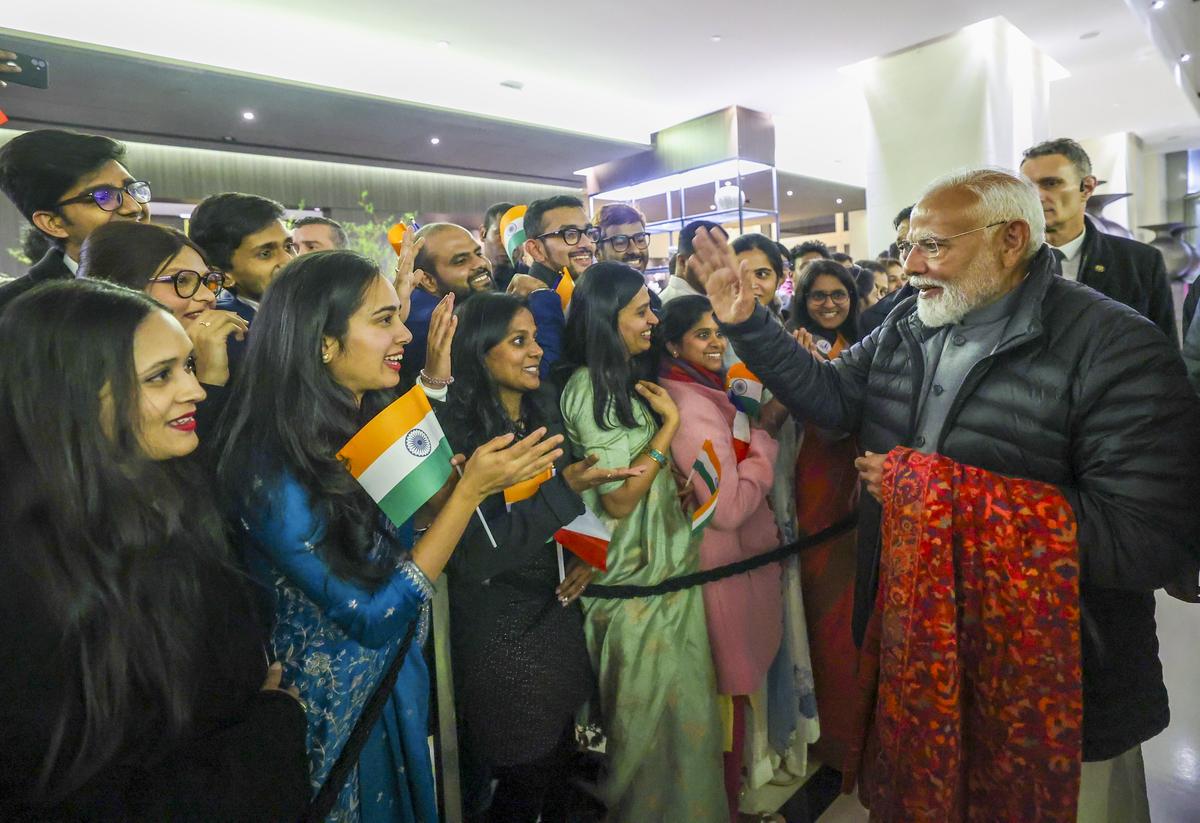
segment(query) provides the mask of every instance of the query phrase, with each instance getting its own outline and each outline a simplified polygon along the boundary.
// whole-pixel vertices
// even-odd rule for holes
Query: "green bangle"
[[[665,468],[667,464],[667,458],[663,453],[653,448],[648,448],[644,453],[658,464],[660,468]]]

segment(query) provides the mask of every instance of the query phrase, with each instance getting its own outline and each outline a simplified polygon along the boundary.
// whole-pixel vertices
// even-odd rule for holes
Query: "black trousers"
[[[488,816],[489,823],[536,823],[539,819],[544,823],[565,823],[569,809],[570,788],[569,784],[571,759],[575,745],[573,718],[567,722],[565,730],[555,747],[547,754],[532,762],[493,769],[493,775],[498,781]]]

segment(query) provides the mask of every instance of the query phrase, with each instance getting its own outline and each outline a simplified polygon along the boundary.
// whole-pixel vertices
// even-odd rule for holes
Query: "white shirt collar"
[[[73,276],[78,277],[79,264],[68,255],[64,251],[62,257],[65,266],[66,266]]]
[[[235,295],[235,299],[240,302],[252,308],[257,312],[259,308],[259,302],[240,295]]]
[[[1074,239],[1062,245],[1057,247],[1064,255],[1066,260],[1075,260],[1079,255],[1086,236],[1086,229]]]

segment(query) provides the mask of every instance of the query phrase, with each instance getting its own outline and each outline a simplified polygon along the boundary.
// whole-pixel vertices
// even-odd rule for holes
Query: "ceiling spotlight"
[[[499,85],[503,87],[515,90],[522,90],[524,87],[524,83],[520,81],[512,80],[501,81]]]
[[[1183,53],[1180,57],[1180,63],[1186,63],[1191,61],[1192,57],[1191,53]]]
[[[247,121],[253,121],[257,115],[252,111],[242,111],[242,118]]]
[[[437,46],[443,49],[447,48],[451,45],[449,41],[445,40],[437,41]]]
[[[1089,31],[1081,35],[1079,39],[1084,40],[1088,40],[1093,39],[1100,36],[1101,32],[1097,30]]]
[[[716,208],[717,208],[715,204],[711,205],[709,207],[710,210],[716,210]]]
[[[722,39],[720,35],[712,35],[709,40],[713,43],[719,43]]]
[[[791,190],[787,190],[786,192],[786,196],[790,197],[793,196],[793,191]]]
[[[836,198],[836,204],[840,205],[844,202],[843,198]]]
[[[440,138],[435,136],[430,139],[430,143],[433,145],[438,145],[440,142]]]
[[[1155,0],[1151,4],[1151,10],[1160,10],[1166,6],[1165,0]]]

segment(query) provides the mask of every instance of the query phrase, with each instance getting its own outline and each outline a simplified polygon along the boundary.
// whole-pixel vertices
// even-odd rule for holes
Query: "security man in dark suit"
[[[94,229],[113,220],[149,220],[150,184],[135,179],[124,166],[125,146],[106,137],[45,128],[21,134],[0,147],[0,187],[26,219],[49,240],[51,247],[25,276],[0,287],[0,311],[12,299],[41,282],[73,278],[77,270],[81,246]]]
[[[1088,155],[1076,141],[1064,138],[1041,143],[1026,150],[1020,171],[1038,190],[1046,220],[1046,240],[1055,255],[1062,276],[1082,283],[1134,309],[1153,322],[1178,346],[1179,338],[1175,320],[1173,302],[1163,257],[1159,250],[1138,241],[1103,233],[1085,214],[1086,203],[1097,184]]]

